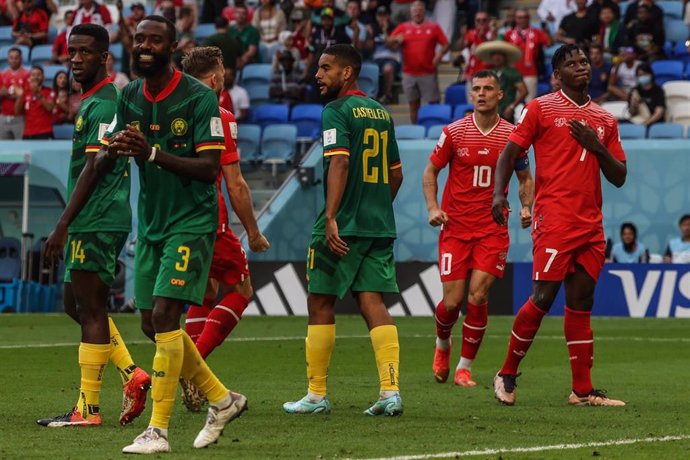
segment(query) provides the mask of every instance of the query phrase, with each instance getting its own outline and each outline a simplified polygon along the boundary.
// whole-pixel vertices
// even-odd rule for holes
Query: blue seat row
[[[297,126],[293,124],[282,123],[268,125],[264,127],[254,124],[241,124],[238,128],[238,133],[237,144],[241,159],[244,161],[263,161],[267,162],[276,161],[287,163],[292,162],[296,153],[297,137]]]
[[[647,127],[643,125],[625,123],[619,124],[619,130],[621,139],[680,139],[684,138],[685,127],[683,125],[675,123],[657,123]]]
[[[447,104],[429,104],[421,106],[418,115],[417,124],[428,128],[434,125],[447,124],[454,120],[460,119],[468,113],[473,111],[473,106],[470,104],[462,103],[453,107]]]

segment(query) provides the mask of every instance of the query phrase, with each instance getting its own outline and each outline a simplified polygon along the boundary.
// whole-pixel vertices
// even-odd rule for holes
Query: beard
[[[326,93],[320,95],[321,100],[325,103],[327,103],[337,99],[338,95],[342,89],[342,85],[338,85],[338,86],[327,87]]]
[[[154,76],[162,72],[166,66],[170,65],[171,56],[168,54],[143,53],[134,49],[132,53],[133,57],[132,64],[134,72],[138,75],[144,77],[149,77]],[[142,67],[139,61],[139,57],[143,55],[148,55],[153,57],[153,61],[146,66]]]

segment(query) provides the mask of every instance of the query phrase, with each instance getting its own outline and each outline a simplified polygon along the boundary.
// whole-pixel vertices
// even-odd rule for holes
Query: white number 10
[[[474,169],[473,186],[477,187],[489,187],[491,183],[491,167],[484,165],[480,166],[475,164]]]

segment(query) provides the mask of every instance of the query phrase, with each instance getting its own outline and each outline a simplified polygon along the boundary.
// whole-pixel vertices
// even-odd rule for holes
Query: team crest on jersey
[[[597,126],[597,133],[599,140],[601,140],[603,141],[605,133],[605,128],[602,126]]]
[[[174,135],[178,136],[182,136],[186,134],[188,130],[188,124],[183,118],[177,118],[172,121],[171,126],[171,130]]]
[[[567,122],[566,118],[562,117],[558,117],[560,118],[556,118],[554,121],[556,127],[561,127],[565,126]]]
[[[137,131],[141,131],[141,125],[140,121],[134,121],[130,123]]]
[[[81,132],[84,126],[84,121],[82,116],[80,115],[77,119],[75,125],[75,131],[77,132]]]
[[[469,156],[469,152],[468,148],[461,148],[458,152],[458,156],[461,157],[465,157]]]

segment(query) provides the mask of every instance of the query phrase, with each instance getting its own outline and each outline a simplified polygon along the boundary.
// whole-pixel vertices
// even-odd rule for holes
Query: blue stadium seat
[[[446,89],[445,94],[444,103],[451,106],[456,106],[460,104],[465,104],[468,102],[467,99],[466,88],[465,84],[453,84]]]
[[[395,127],[396,139],[399,140],[408,140],[425,139],[426,128],[424,126],[416,125],[411,125],[408,124],[404,125],[399,125]]]
[[[671,41],[667,40],[664,43],[663,48],[664,56],[669,57],[673,55],[673,44]]]
[[[237,146],[240,154],[241,160],[248,161],[257,161],[260,155],[261,132],[262,130],[261,126],[253,124],[242,124],[238,126],[238,131]]]
[[[52,57],[52,45],[48,44],[44,45],[38,45],[34,46],[31,52],[30,60],[32,65],[43,65],[50,61]]]
[[[320,137],[321,123],[321,114],[323,110],[323,106],[319,104],[298,104],[293,107],[290,116],[290,122],[297,126],[298,134],[297,134],[299,138],[317,139]]]
[[[443,130],[443,128],[447,125],[440,124],[438,125],[429,126],[426,136],[427,139],[431,139],[438,140]]]
[[[683,78],[684,65],[682,61],[676,60],[660,60],[652,62],[651,67],[654,73],[656,84],[661,85],[667,81],[684,79]]]
[[[673,55],[676,59],[680,59],[685,60],[690,53],[687,48],[686,43],[685,41],[679,41],[676,45],[673,50]]]
[[[291,124],[274,124],[265,127],[263,131],[261,142],[261,152],[260,157],[265,162],[283,164],[293,161],[296,149],[297,127]]]
[[[22,59],[23,65],[28,66],[30,65],[30,47],[23,45],[18,45],[10,44],[12,45],[7,45],[0,47],[0,62],[7,62],[7,56],[10,49],[15,47],[20,49],[22,53]]]
[[[644,139],[646,136],[646,125],[641,125],[629,123],[621,123],[619,126],[620,139]]]
[[[68,72],[67,68],[60,65],[46,65],[42,66],[44,73],[44,85],[52,88],[54,78],[57,73],[61,71]]]
[[[57,28],[53,26],[49,26],[48,35],[48,43],[52,45],[55,41],[56,38],[58,34],[58,30]]]
[[[113,55],[113,57],[117,60],[122,60],[124,51],[122,43],[118,42],[119,43],[114,43],[109,45],[109,50]]]
[[[270,84],[272,76],[272,64],[250,64],[245,66],[241,73],[240,85],[246,88],[255,83],[259,83]]]
[[[267,102],[270,100],[269,94],[269,90],[270,86],[268,83],[256,83],[246,86],[242,85],[248,93],[250,100],[250,108],[258,106]]]
[[[255,122],[264,128],[270,124],[280,124],[288,122],[289,106],[286,104],[265,104],[256,108],[254,116],[255,118]]]
[[[12,26],[0,26],[0,41],[7,42],[13,42],[13,38],[11,34],[12,32]],[[5,44],[9,44],[11,43],[7,43]]]
[[[460,104],[456,106],[455,106],[453,114],[453,120],[457,120],[463,118],[464,118],[468,111],[473,111],[473,105],[471,104]]]
[[[21,267],[21,243],[16,238],[0,238],[0,281],[7,282],[20,277]]]
[[[678,139],[683,138],[683,134],[684,128],[682,125],[674,123],[657,123],[650,126],[649,129],[648,138],[653,139]]]
[[[537,86],[537,95],[540,96],[550,93],[552,89],[551,88],[551,84],[546,82],[539,82]]]
[[[203,43],[207,38],[216,33],[215,24],[211,23],[201,23],[203,24],[198,24],[194,31],[194,36],[198,43]]]
[[[670,17],[679,19],[683,19],[683,2],[677,0],[673,1],[663,0],[655,2],[656,5],[660,7],[663,11],[665,17]]]
[[[543,82],[551,84],[550,83],[550,79],[553,72],[553,69],[550,61],[545,63],[545,69],[544,74],[539,76],[539,81]]]
[[[53,125],[53,135],[55,139],[64,140],[72,140],[73,136],[74,126],[73,124],[59,124],[57,125]]]
[[[417,124],[427,127],[438,124],[448,124],[451,119],[451,106],[444,104],[428,104],[420,107],[418,114],[418,119]]]
[[[370,97],[374,98],[378,95],[379,85],[379,68],[377,64],[364,62],[362,66],[358,79],[358,84],[361,90]]]
[[[665,18],[664,23],[664,27],[667,40],[674,42],[685,41],[688,37],[688,27],[682,19],[669,18]]]

